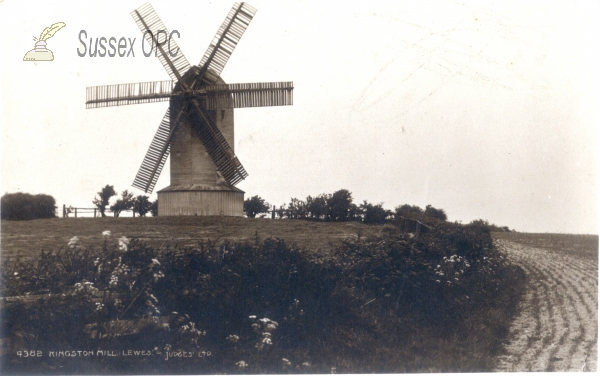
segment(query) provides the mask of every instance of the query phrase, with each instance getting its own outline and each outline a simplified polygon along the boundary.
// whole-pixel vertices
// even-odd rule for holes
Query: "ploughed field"
[[[173,246],[186,247],[194,247],[203,242],[219,243],[225,239],[236,242],[255,241],[257,234],[261,241],[269,237],[284,239],[289,246],[294,244],[305,249],[329,251],[344,241],[377,234],[381,231],[382,226],[370,226],[355,222],[323,223],[298,220],[288,220],[255,219],[232,217],[159,217],[121,218],[108,217],[104,218],[63,218],[26,221],[1,221],[1,258],[18,256],[33,257],[38,256],[41,250],[55,251],[62,247],[65,248],[72,237],[77,236],[82,245],[101,248],[104,241],[102,231],[111,231],[111,242],[123,236],[138,239],[153,247]]]
[[[528,277],[524,297],[520,304],[519,312],[512,324],[508,342],[504,347],[505,353],[499,359],[496,371],[597,371],[598,308],[598,236],[584,235],[498,233],[494,233],[495,244],[507,253],[509,258],[524,269]]]

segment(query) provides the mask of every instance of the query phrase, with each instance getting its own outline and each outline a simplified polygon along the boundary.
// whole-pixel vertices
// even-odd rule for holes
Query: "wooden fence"
[[[73,216],[74,218],[83,217],[101,217],[100,211],[97,207],[91,208],[81,208],[69,206],[68,207],[63,203],[62,216],[63,218],[67,218]],[[119,215],[121,217],[125,213],[131,213],[134,218],[136,213],[131,209],[126,210],[122,210]],[[115,216],[115,212],[109,209],[110,208],[105,208],[105,216]]]

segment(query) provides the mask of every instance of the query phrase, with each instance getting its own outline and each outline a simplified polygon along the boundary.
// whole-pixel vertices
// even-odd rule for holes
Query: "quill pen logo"
[[[67,25],[63,22],[57,22],[50,26],[45,28],[41,34],[39,38],[34,37],[34,41],[36,41],[34,49],[27,52],[24,57],[22,61],[53,61],[54,57],[52,51],[46,48],[47,40],[51,38],[55,33]]]

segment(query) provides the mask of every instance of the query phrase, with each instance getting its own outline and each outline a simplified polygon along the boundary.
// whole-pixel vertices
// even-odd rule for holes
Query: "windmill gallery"
[[[249,175],[234,153],[234,108],[293,105],[293,82],[279,82],[227,84],[220,76],[228,60],[256,12],[254,8],[245,3],[235,3],[217,32],[200,62],[197,66],[191,66],[173,38],[159,43],[160,34],[171,35],[150,4],[146,4],[130,13],[170,77],[171,80],[88,87],[86,95],[86,109],[164,101],[169,101],[169,105],[139,169],[132,185],[148,194],[152,192],[167,158],[170,153],[170,185],[157,192],[159,215],[210,215],[243,216],[244,192],[234,186]]]

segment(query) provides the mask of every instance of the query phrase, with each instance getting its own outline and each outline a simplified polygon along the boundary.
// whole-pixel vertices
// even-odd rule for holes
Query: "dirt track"
[[[518,314],[511,328],[509,343],[505,345],[506,354],[500,357],[496,371],[597,371],[598,305],[598,259],[562,254],[556,250],[530,247],[503,239],[497,239],[496,244],[505,250],[511,259],[525,270],[528,276],[527,288]]]

